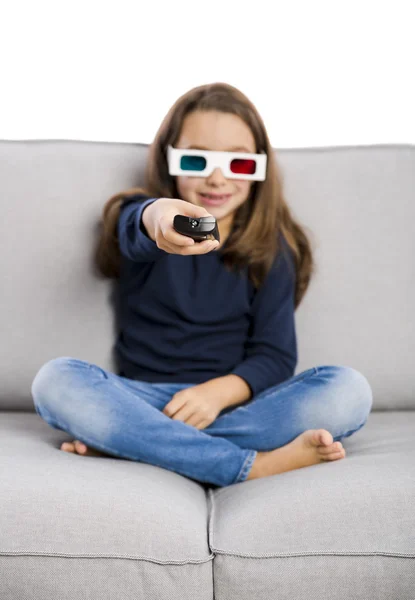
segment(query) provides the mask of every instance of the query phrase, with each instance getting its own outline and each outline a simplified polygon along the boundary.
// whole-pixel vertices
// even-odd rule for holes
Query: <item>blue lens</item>
[[[181,170],[202,171],[206,168],[206,159],[201,156],[195,156],[189,155],[187,156],[182,156],[180,163]]]

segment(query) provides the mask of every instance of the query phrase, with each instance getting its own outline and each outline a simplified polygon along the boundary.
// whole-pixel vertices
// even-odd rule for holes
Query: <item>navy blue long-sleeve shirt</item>
[[[120,331],[115,348],[121,369],[119,375],[148,382],[201,383],[220,376],[235,374],[246,380],[254,395],[293,376],[297,361],[297,349],[294,313],[295,272],[293,256],[284,238],[280,237],[284,252],[278,254],[262,286],[257,291],[249,280],[246,268],[241,273],[231,272],[223,264],[220,249],[206,254],[185,256],[165,252],[149,237],[141,218],[144,208],[158,199],[141,194],[125,199],[121,208],[118,224],[118,237],[121,256],[119,285],[120,319]]]

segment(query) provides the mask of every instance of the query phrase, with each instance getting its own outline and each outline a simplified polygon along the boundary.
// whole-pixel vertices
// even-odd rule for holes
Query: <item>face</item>
[[[180,136],[175,145],[176,148],[191,149],[202,149],[216,151],[231,151],[255,153],[256,149],[254,136],[246,123],[238,115],[214,111],[195,111],[184,118]],[[216,218],[221,236],[228,234],[231,227],[235,211],[248,199],[253,181],[230,179],[225,178],[221,169],[217,166],[208,177],[182,176],[176,176],[176,181],[179,197],[204,208]],[[225,202],[215,206],[208,203],[205,194],[216,196],[226,195]]]

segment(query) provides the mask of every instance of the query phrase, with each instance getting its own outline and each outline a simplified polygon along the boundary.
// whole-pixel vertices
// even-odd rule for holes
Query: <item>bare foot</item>
[[[330,432],[324,429],[314,429],[305,431],[287,445],[268,452],[259,452],[254,462],[247,479],[253,479],[268,476],[317,464],[321,462],[337,460],[344,458],[346,454],[341,442],[333,442],[333,437]]]
[[[76,453],[86,456],[109,456],[94,449],[90,448],[80,441],[75,439],[73,442],[62,443],[61,450],[69,452]]]

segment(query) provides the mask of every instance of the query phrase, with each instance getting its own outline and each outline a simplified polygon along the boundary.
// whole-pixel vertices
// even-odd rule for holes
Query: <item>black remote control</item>
[[[193,238],[197,242],[201,242],[213,236],[216,240],[220,242],[220,236],[215,217],[211,216],[195,218],[196,217],[189,217],[182,215],[175,215],[173,222],[173,226],[176,231],[181,234]]]

